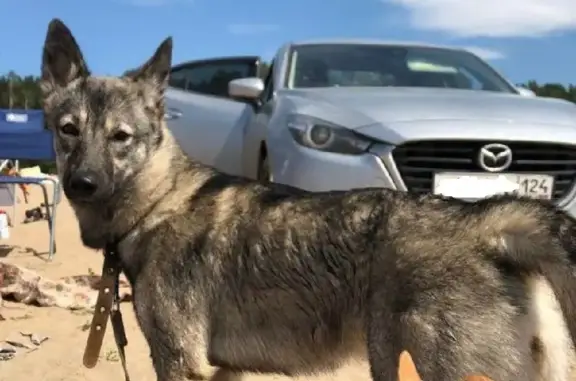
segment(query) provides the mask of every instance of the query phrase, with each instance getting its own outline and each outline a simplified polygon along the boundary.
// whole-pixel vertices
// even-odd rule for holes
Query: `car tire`
[[[266,183],[271,182],[273,182],[273,176],[270,170],[268,158],[267,156],[262,156],[259,161],[257,177],[259,181]]]

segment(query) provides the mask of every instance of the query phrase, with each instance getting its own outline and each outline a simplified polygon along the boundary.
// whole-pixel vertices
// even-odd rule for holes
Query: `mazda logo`
[[[512,163],[512,150],[506,145],[498,143],[484,145],[479,151],[478,162],[481,168],[489,172],[500,172],[509,168]]]

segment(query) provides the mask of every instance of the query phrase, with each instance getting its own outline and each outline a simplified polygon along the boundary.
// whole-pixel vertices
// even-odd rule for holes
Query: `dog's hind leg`
[[[424,380],[447,381],[464,379],[469,374],[480,374],[499,381],[529,380],[533,370],[532,368],[523,366],[530,355],[528,348],[519,346],[517,328],[514,324],[518,311],[517,307],[497,298],[492,299],[493,306],[483,302],[481,298],[466,306],[463,301],[454,302],[435,295],[431,297],[431,302],[426,309],[410,311],[403,315],[400,327],[406,347],[411,353]]]
[[[407,350],[412,354],[414,362],[423,380],[446,381],[459,380],[464,373],[459,371],[457,358],[450,353],[442,343],[442,338],[438,331],[439,327],[426,315],[421,315],[417,313],[407,313],[397,312],[386,314],[376,312],[373,308],[370,312],[368,335],[368,352],[372,381],[396,381],[398,364],[396,360],[403,349]]]
[[[522,369],[526,357],[531,355],[528,350],[522,351],[517,344],[517,332],[513,323],[518,311],[516,307],[508,303],[506,299],[490,293],[476,299],[473,293],[467,294],[467,299],[454,299],[458,294],[446,289],[427,291],[426,295],[405,296],[399,291],[394,301],[390,296],[391,288],[380,293],[382,297],[378,301],[378,290],[374,292],[368,306],[368,353],[373,381],[395,381],[400,352],[405,349],[412,355],[416,366],[423,380],[446,381],[460,380],[471,374],[481,374],[499,381],[527,380],[526,369]]]

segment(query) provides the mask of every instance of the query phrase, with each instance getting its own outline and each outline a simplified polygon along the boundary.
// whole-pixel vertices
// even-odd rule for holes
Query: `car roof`
[[[254,55],[240,55],[236,56],[221,56],[205,58],[202,58],[194,60],[189,60],[175,64],[171,68],[172,71],[177,70],[181,68],[184,68],[191,64],[201,64],[207,62],[226,62],[231,60],[235,60],[242,59],[260,61],[262,57]]]
[[[294,46],[308,45],[327,44],[342,44],[365,45],[397,46],[410,46],[415,47],[438,48],[458,51],[467,50],[461,47],[448,46],[432,44],[424,42],[411,41],[393,40],[370,39],[336,38],[332,38],[330,39],[319,39],[289,42],[289,45]]]

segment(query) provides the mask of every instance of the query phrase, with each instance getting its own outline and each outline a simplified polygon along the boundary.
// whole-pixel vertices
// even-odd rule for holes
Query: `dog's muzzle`
[[[72,201],[92,202],[97,201],[109,193],[106,190],[104,185],[105,183],[95,171],[83,170],[79,170],[69,174],[64,180],[63,187],[67,198]]]

